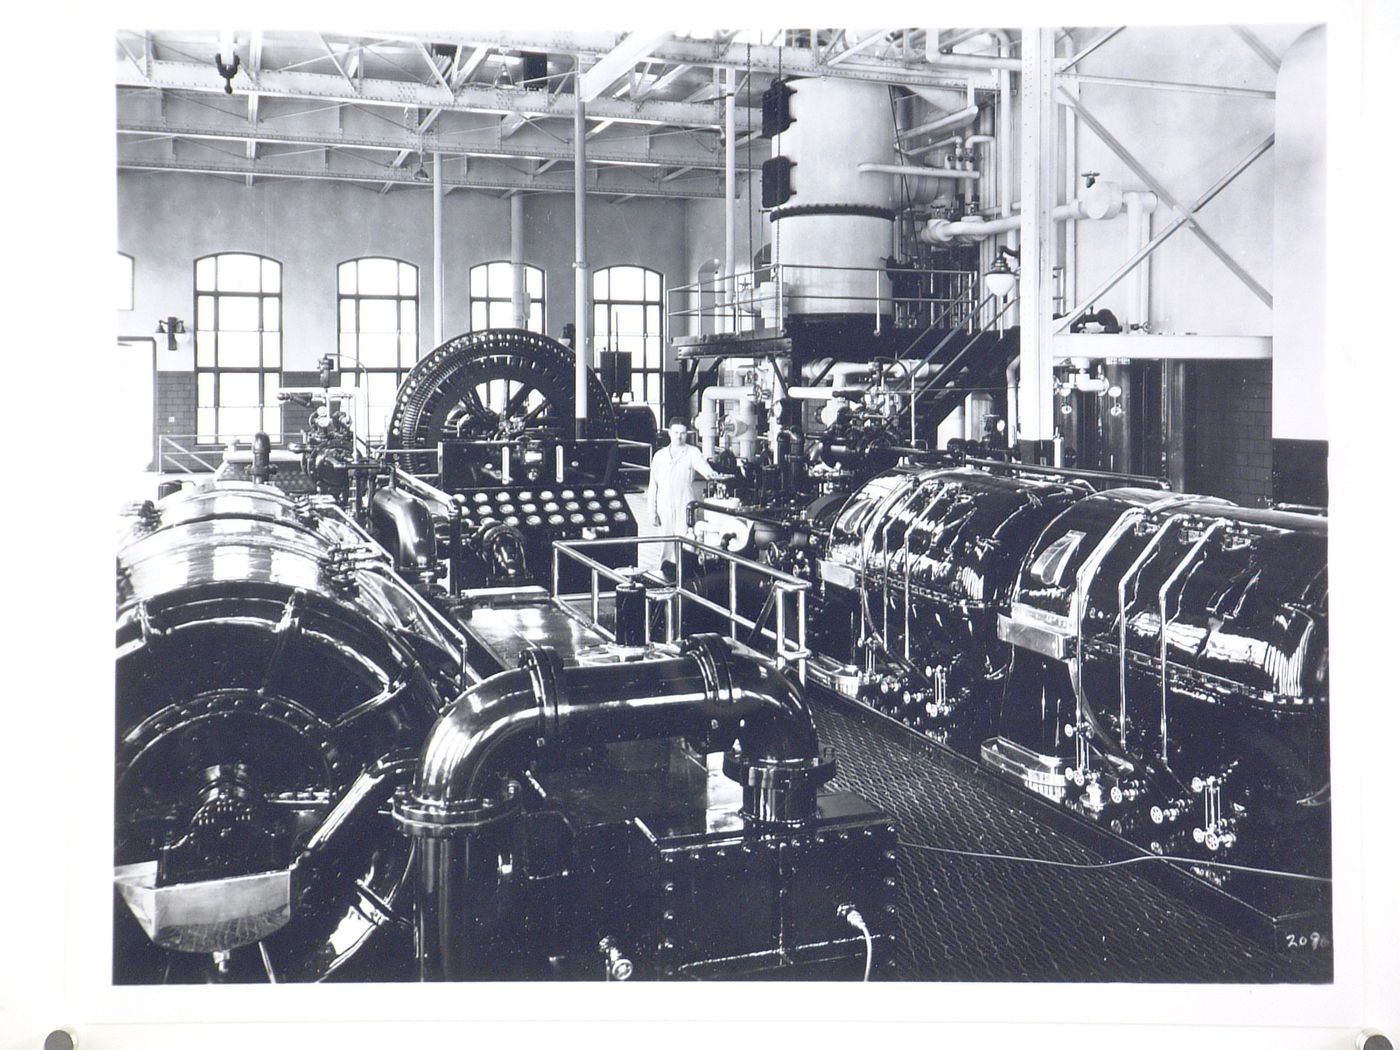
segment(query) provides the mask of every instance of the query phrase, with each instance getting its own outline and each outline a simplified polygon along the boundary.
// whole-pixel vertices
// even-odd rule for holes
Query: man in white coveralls
[[[687,443],[688,425],[679,417],[673,417],[668,424],[670,444],[659,449],[652,458],[647,496],[647,506],[653,525],[658,527],[661,535],[683,535],[686,530],[686,508],[694,498],[692,487],[697,474],[707,480],[720,476],[708,463],[699,449]],[[667,578],[674,578],[675,569],[671,559],[675,553],[665,544],[662,556],[662,569]]]

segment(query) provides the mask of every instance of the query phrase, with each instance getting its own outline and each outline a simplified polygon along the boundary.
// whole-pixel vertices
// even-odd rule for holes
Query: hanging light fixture
[[[994,294],[1000,301],[1005,301],[1017,286],[1018,276],[1008,265],[1004,251],[999,251],[993,263],[984,274],[985,286],[989,294]]]
[[[431,181],[431,177],[425,168],[424,163],[424,154],[420,149],[419,156],[419,164],[417,169],[412,176],[416,181],[425,182]]]

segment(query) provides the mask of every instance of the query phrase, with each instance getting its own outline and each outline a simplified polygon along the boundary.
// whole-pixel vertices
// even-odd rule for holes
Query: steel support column
[[[527,327],[529,307],[529,299],[525,281],[524,221],[524,194],[516,193],[510,199],[510,250],[513,326],[522,329]]]
[[[433,248],[432,271],[434,304],[433,313],[433,324],[434,346],[441,346],[445,340],[445,274],[443,248],[443,226],[444,192],[441,154],[433,153]]]
[[[1053,218],[1056,184],[1054,77],[1054,30],[1026,28],[1022,34],[1020,189],[1022,216],[1020,246],[1020,345],[1019,434],[1026,459],[1043,461],[1054,435],[1052,317],[1056,230]]]
[[[724,120],[725,154],[725,249],[723,289],[724,293],[723,316],[728,316],[728,306],[734,302],[735,284],[735,228],[736,158],[736,100],[737,70],[725,70],[726,82]]]
[[[574,112],[574,207],[575,229],[575,416],[577,436],[583,438],[587,416],[587,376],[590,339],[589,277],[587,265],[586,238],[586,106],[581,98],[576,98]]]

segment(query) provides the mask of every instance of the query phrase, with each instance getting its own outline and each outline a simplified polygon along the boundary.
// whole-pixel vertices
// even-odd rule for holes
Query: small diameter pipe
[[[898,165],[868,162],[858,163],[857,170],[861,173],[888,174],[904,177],[941,179],[957,181],[980,181],[981,173],[971,170],[937,168],[918,165]]]

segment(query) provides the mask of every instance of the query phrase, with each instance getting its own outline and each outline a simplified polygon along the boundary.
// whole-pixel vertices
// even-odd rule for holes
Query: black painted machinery
[[[255,443],[251,481],[217,482],[130,508],[118,548],[115,979],[121,983],[399,979],[866,977],[891,962],[895,826],[853,793],[828,789],[836,759],[820,743],[801,693],[775,664],[727,639],[695,637],[680,645],[525,646],[515,669],[469,642],[463,626],[514,602],[525,621],[569,618],[548,602],[553,540],[632,537],[636,528],[615,477],[619,459],[615,411],[590,372],[590,428],[573,433],[571,352],[543,336],[506,329],[459,337],[424,358],[401,387],[385,452],[313,434],[300,498],[282,491]]]

